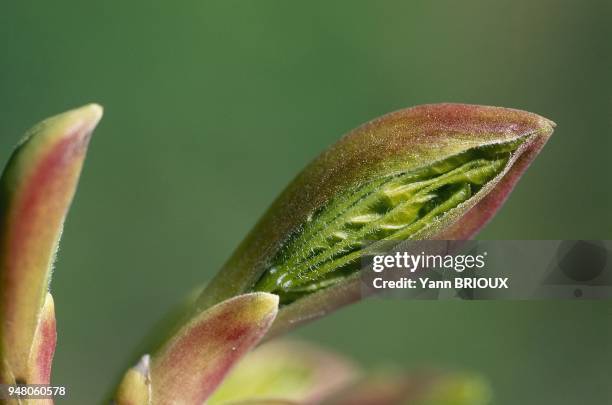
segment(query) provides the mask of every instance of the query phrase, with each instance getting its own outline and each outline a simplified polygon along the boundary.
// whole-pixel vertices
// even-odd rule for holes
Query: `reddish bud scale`
[[[150,371],[152,392],[152,403],[161,405],[172,404],[190,404],[203,403],[223,379],[236,362],[258,343],[270,326],[276,315],[278,306],[278,296],[264,293],[254,293],[239,296],[223,302],[194,317],[186,324],[155,353],[152,355]]]
[[[52,299],[46,299],[52,266],[66,215],[75,192],[91,133],[101,117],[102,111],[98,105],[90,105],[49,119],[32,129],[10,159],[0,181],[0,352],[4,365],[16,379],[29,383],[33,380],[44,380],[48,378],[53,349],[55,345],[55,324]],[[43,369],[37,370],[29,369],[32,355]]]
[[[391,113],[369,122],[350,132],[306,167],[279,196],[199,298],[197,305],[204,308],[235,295],[252,291],[265,273],[270,271],[279,252],[311,221],[316,221],[316,215],[339,195],[382,178],[421,169],[479,148],[495,148],[502,145],[518,144],[502,170],[488,181],[464,202],[449,210],[411,237],[415,239],[464,239],[472,237],[498,210],[522,174],[551,135],[555,123],[536,114],[505,108],[458,104],[437,104],[420,106]],[[315,291],[282,307],[271,333],[278,333],[305,321],[324,315],[335,308],[360,298],[358,278],[348,277],[332,286]],[[310,251],[311,246],[299,245],[300,251]],[[278,272],[273,276],[281,279]]]

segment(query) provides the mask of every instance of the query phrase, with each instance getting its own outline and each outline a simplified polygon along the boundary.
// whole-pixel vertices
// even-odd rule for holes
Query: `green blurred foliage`
[[[611,238],[612,221],[609,155],[612,148],[612,3],[608,1],[342,1],[118,1],[91,2],[59,0],[1,2],[0,9],[0,157],[4,162],[23,130],[42,118],[93,100],[106,106],[106,115],[94,138],[77,199],[68,222],[53,284],[60,334],[54,381],[71,387],[70,404],[90,403],[106,390],[149,327],[194,286],[210,278],[280,190],[310,160],[350,128],[389,111],[416,104],[449,101],[508,106],[537,112],[558,122],[558,130],[502,210],[481,236],[491,239]],[[430,365],[478,371],[492,383],[498,404],[565,404],[609,402],[612,397],[612,306],[607,303],[474,303],[373,301],[351,307],[297,332],[371,365],[397,362],[408,368]]]

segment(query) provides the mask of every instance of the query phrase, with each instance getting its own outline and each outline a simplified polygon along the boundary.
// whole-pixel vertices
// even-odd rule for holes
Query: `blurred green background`
[[[276,195],[304,165],[346,131],[385,112],[418,104],[448,101],[508,106],[537,112],[559,123],[556,133],[504,207],[480,237],[491,239],[612,238],[610,159],[612,143],[612,1],[308,1],[97,1],[4,1],[0,6],[0,157],[3,163],[23,131],[42,118],[94,100],[106,106],[106,115],[94,137],[80,188],[67,225],[53,284],[60,330],[53,382],[70,386],[72,396],[64,403],[85,404],[101,398],[141,338],[160,317],[189,290],[210,278]],[[600,404],[612,402],[612,305],[604,302],[465,302],[418,302],[373,300],[343,310],[294,333],[350,355],[369,367],[397,364],[410,368],[429,366],[478,371],[494,386],[497,404]]]

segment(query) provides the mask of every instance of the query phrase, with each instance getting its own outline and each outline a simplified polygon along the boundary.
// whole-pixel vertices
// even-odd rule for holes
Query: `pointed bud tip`
[[[79,128],[81,133],[88,134],[92,132],[103,116],[103,107],[95,103],[91,103],[79,108],[66,112],[63,118],[68,122],[72,122]]]
[[[248,321],[257,320],[259,322],[268,323],[270,319],[275,318],[278,312],[280,301],[279,295],[265,292],[255,292],[234,297],[226,301],[228,305],[235,310],[238,317]]]
[[[548,137],[548,136],[552,135],[553,132],[557,125],[556,122],[553,121],[545,117],[536,114],[532,114],[536,116],[537,124],[538,128],[540,129],[540,133]]]
[[[274,310],[279,304],[279,297],[278,295],[265,292],[256,292],[252,294],[255,303],[263,310]]]
[[[72,139],[71,144],[83,146],[85,151],[90,137],[103,115],[103,109],[99,104],[91,103],[84,106],[64,112],[46,119],[30,129],[21,140],[18,146],[18,149],[30,143],[30,152],[35,154],[39,151],[47,150],[63,140]]]
[[[103,116],[104,110],[102,106],[96,103],[90,103],[76,110],[82,113],[84,117],[88,119],[91,123],[98,123]]]

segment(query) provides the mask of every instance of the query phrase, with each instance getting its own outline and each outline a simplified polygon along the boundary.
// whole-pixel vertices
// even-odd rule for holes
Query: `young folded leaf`
[[[211,394],[238,360],[242,358],[266,333],[277,313],[278,307],[278,296],[266,293],[251,293],[229,299],[193,317],[151,356],[150,362],[145,373],[142,367],[136,367],[142,377],[134,376],[134,369],[128,371],[119,387],[114,401],[119,405],[128,405],[134,403],[133,398],[147,398],[151,405],[184,404],[202,404]],[[150,398],[147,394],[150,388]]]
[[[353,130],[306,167],[276,200],[200,297],[197,304],[202,309],[235,295],[255,291],[271,292],[280,296],[281,308],[271,334],[278,333],[301,322],[323,315],[339,306],[360,299],[358,273],[365,243],[411,239],[467,239],[477,232],[499,208],[521,175],[551,135],[554,123],[536,114],[504,108],[457,104],[439,104],[422,106],[391,113]]]
[[[4,383],[48,381],[51,361],[55,344],[55,324],[52,298],[47,294],[51,270],[65,218],[76,188],[91,134],[102,115],[102,109],[96,105],[89,105],[45,120],[29,131],[10,159],[0,179],[0,360],[0,376]]]

